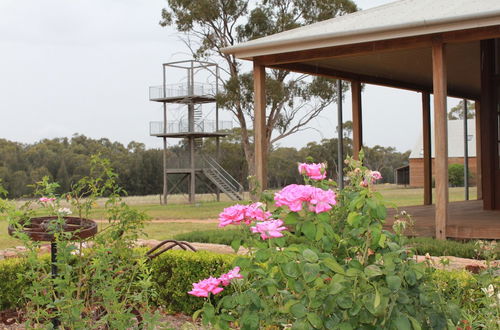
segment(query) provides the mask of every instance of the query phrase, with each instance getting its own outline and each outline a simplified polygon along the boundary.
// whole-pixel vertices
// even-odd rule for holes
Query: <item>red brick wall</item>
[[[410,170],[410,187],[424,187],[424,177],[423,158],[413,158],[409,160]],[[476,178],[477,168],[476,157],[469,157],[469,172],[471,173],[472,177],[469,184],[472,185],[476,185]],[[454,157],[456,158],[448,158],[448,164],[463,164],[464,162],[463,158]],[[434,159],[432,159],[432,175],[434,178],[435,172]]]

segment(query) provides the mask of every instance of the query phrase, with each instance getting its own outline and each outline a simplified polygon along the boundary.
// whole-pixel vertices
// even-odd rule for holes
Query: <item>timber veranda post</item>
[[[431,130],[431,113],[430,94],[426,92],[422,92],[422,113],[423,135],[423,157],[424,179],[424,205],[432,205],[432,169]]]
[[[352,103],[352,112],[353,134],[353,157],[359,161],[359,153],[361,149],[363,144],[362,131],[362,90],[360,81],[351,81]]]
[[[446,45],[440,40],[434,40],[432,47],[432,62],[433,84],[434,97],[435,151],[435,165],[436,169],[435,173],[436,191],[435,224],[436,230],[435,234],[436,238],[442,240],[446,239],[446,227],[449,215],[448,204],[449,199],[448,184],[448,163],[447,118],[447,74],[446,51]]]
[[[266,125],[266,106],[265,83],[265,67],[254,60],[253,72],[254,78],[254,145],[255,171],[256,179],[259,185],[257,193],[259,193],[266,188],[267,182],[267,164]]]

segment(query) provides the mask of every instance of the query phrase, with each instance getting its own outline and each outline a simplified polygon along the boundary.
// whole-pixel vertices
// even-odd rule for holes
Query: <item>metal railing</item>
[[[152,100],[181,97],[196,96],[205,96],[214,97],[217,91],[216,84],[202,83],[195,83],[191,86],[188,85],[188,83],[178,83],[174,84],[169,84],[164,86],[162,85],[149,87],[149,99]]]
[[[160,121],[150,122],[150,135],[152,136],[164,134],[179,133],[213,133],[217,132],[216,128],[216,124],[215,120],[202,120],[195,122],[192,129],[190,129],[188,120],[181,120],[179,121],[167,122],[167,126],[165,131],[164,123]],[[224,130],[229,130],[233,128],[233,124],[232,121],[219,121],[219,131]]]
[[[216,172],[218,176],[224,180],[232,189],[234,191],[239,193],[243,192],[243,186],[232,176],[213,158],[211,156],[201,153],[197,156],[204,160],[204,168],[208,168]]]

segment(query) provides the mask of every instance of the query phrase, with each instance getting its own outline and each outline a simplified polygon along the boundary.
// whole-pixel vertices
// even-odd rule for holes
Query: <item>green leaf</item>
[[[350,296],[342,296],[338,298],[337,297],[336,301],[339,307],[344,309],[348,309],[352,307],[353,304],[352,299]]]
[[[304,266],[303,276],[305,281],[308,283],[309,283],[315,280],[318,276],[320,269],[319,265],[316,264],[306,263]]]
[[[407,270],[404,274],[405,279],[408,284],[412,286],[416,284],[417,281],[415,272],[410,269],[411,270]]]
[[[375,293],[374,302],[374,307],[377,308],[380,304],[381,300],[379,291],[376,289]]]
[[[342,323],[338,326],[339,330],[353,330],[353,329],[352,325],[346,322]]]
[[[350,212],[347,218],[347,223],[352,226],[354,227],[358,227],[360,223],[361,217],[358,212]]]
[[[366,277],[370,278],[378,276],[383,275],[382,270],[376,265],[370,265],[365,268],[364,273],[368,276]]]
[[[337,282],[334,282],[330,287],[329,293],[330,295],[334,295],[340,293],[344,288],[344,287],[341,283]]]
[[[385,244],[387,237],[385,234],[381,234],[380,238],[378,242],[378,245],[383,248],[385,247]]]
[[[314,263],[318,261],[318,256],[315,252],[310,249],[305,249],[302,254],[305,260],[309,262]]]
[[[238,251],[241,245],[241,241],[240,239],[236,239],[231,242],[231,246],[235,252],[239,252]]]
[[[214,307],[210,304],[209,303],[205,303],[203,307],[203,321],[209,323],[211,323],[213,320],[215,316],[215,311]]]
[[[257,329],[259,326],[259,319],[258,314],[252,311],[251,311],[246,310],[243,314],[241,319],[242,325],[242,329]]]
[[[260,262],[264,262],[268,260],[270,258],[271,254],[272,253],[270,249],[261,249],[257,251],[255,255],[256,260]]]
[[[408,319],[405,315],[400,314],[396,320],[392,323],[394,324],[396,329],[401,330],[412,330],[412,327],[409,320]]]
[[[287,225],[292,225],[297,224],[300,220],[300,215],[296,212],[291,212],[287,214],[284,219],[284,223]]]
[[[298,303],[291,306],[290,311],[293,316],[297,318],[303,318],[307,313],[305,306],[301,303]]]
[[[315,239],[316,231],[316,227],[314,223],[309,221],[307,222],[305,222],[302,227],[302,231],[306,237],[308,239],[312,241]]]
[[[377,216],[377,218],[381,220],[385,220],[387,216],[387,210],[385,206],[383,205],[378,205],[376,212]]]
[[[299,270],[298,265],[296,262],[292,261],[283,266],[283,271],[285,274],[286,275],[293,278],[297,278],[299,275]]]
[[[315,240],[318,241],[320,241],[324,236],[324,232],[325,232],[323,224],[319,224],[317,227],[317,231],[315,236]]]
[[[307,319],[311,324],[313,327],[317,329],[322,328],[323,324],[322,320],[321,319],[317,314],[313,313],[307,313]]]
[[[299,320],[296,322],[294,322],[291,329],[294,330],[309,330],[310,328],[309,324],[304,320]]]
[[[290,312],[290,308],[294,305],[300,302],[297,300],[291,299],[293,300],[288,300],[285,304],[282,309],[283,311],[283,313],[288,313]]]
[[[349,277],[355,277],[360,276],[358,275],[362,272],[361,271],[355,268],[350,268],[346,271],[345,275]]]
[[[414,330],[421,330],[421,326],[418,321],[414,318],[410,316],[408,316],[409,319]]]
[[[332,258],[326,258],[322,260],[323,264],[331,270],[337,273],[344,274],[345,272],[343,267],[339,264]]]
[[[386,281],[389,289],[390,289],[393,291],[398,291],[401,286],[401,280],[399,276],[392,275],[386,277]]]

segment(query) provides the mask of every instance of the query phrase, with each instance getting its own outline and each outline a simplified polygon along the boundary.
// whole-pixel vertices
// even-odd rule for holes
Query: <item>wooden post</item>
[[[337,106],[338,132],[338,153],[337,157],[338,167],[338,185],[339,189],[344,189],[344,176],[343,172],[344,166],[343,167],[344,162],[343,151],[343,123],[342,90],[342,80],[338,79],[337,82],[337,102],[338,108]]]
[[[432,161],[431,138],[431,115],[430,94],[423,92],[422,95],[423,124],[423,156],[424,178],[424,205],[432,205]]]
[[[361,85],[360,81],[351,81],[352,103],[352,111],[353,133],[353,156],[355,159],[359,159],[359,151],[361,150],[363,142],[362,135],[362,104]]]
[[[481,115],[480,108],[480,102],[475,100],[475,128],[476,150],[476,177],[477,197],[478,201],[483,199],[482,190],[482,172],[481,141],[481,132],[480,119]]]
[[[266,137],[266,107],[265,84],[265,67],[259,64],[254,61],[254,125],[255,169],[256,178],[260,186],[260,190],[266,189],[267,180],[266,175],[267,171],[266,152],[267,154]]]
[[[464,105],[464,116],[463,120],[464,130],[464,137],[463,135],[464,141],[464,198],[465,200],[469,200],[469,162],[468,139],[468,114],[467,99],[463,99]]]
[[[447,81],[446,52],[445,45],[439,40],[435,40],[432,47],[433,79],[434,102],[435,140],[435,162],[436,170],[435,174],[436,190],[436,208],[435,217],[436,239],[446,239],[446,228],[448,217],[448,157],[447,134]]]

